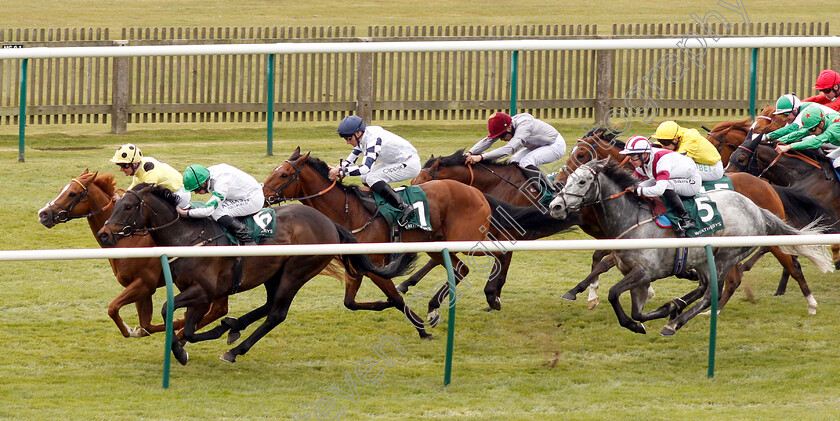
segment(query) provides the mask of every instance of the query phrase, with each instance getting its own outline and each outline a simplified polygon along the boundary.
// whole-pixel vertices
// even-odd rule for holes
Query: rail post
[[[166,318],[165,322],[166,332],[164,356],[163,375],[163,380],[162,387],[167,390],[169,386],[171,359],[171,349],[174,338],[173,328],[174,306],[174,290],[172,281],[171,270],[169,264],[167,255],[164,254],[160,257],[165,279],[167,296],[166,313]]]
[[[512,56],[512,67],[510,85],[511,83],[510,94],[511,92],[510,107],[510,115],[512,116],[516,114],[517,110],[516,106],[517,92],[518,69],[519,55],[519,51],[513,51]]]
[[[707,378],[714,378],[714,367],[715,359],[716,337],[717,314],[718,304],[718,280],[716,267],[711,245],[706,245],[705,249],[710,271],[710,281],[709,288],[711,288],[711,304],[709,345],[708,368]]]
[[[27,85],[28,63],[29,59],[22,59],[20,89],[20,104],[18,120],[19,120],[19,151],[18,162],[25,162],[24,149],[25,151],[25,136],[26,114],[26,95]]]
[[[450,254],[448,249],[443,249],[442,253],[445,267],[447,272],[450,300],[448,312],[448,327],[444,381],[444,387],[451,383],[452,360],[454,347],[455,321],[456,307],[456,289],[454,271],[452,266]]]
[[[273,140],[274,106],[275,99],[274,95],[275,77],[275,62],[276,54],[269,54],[267,58],[267,74],[266,81],[267,85],[266,90],[267,112],[266,118],[267,122],[267,156],[273,156]]]

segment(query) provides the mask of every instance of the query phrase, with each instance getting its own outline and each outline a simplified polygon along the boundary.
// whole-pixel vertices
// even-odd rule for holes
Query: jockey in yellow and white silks
[[[161,186],[172,192],[178,199],[178,207],[185,208],[189,207],[191,194],[183,188],[182,174],[172,167],[153,158],[144,156],[139,148],[131,143],[120,146],[110,161],[115,163],[125,175],[132,176],[132,181],[127,190],[131,189],[135,186],[142,183],[148,183]],[[119,198],[115,191],[115,200]]]

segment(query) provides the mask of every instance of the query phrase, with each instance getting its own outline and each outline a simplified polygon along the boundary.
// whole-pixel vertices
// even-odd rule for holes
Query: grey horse
[[[647,313],[641,311],[647,298],[647,288],[650,282],[672,276],[677,249],[618,250],[616,255],[618,267],[625,277],[609,290],[609,300],[622,326],[638,333],[647,333],[641,322],[670,315],[672,319],[661,331],[662,336],[671,336],[690,319],[710,305],[709,271],[704,248],[690,248],[687,253],[684,269],[695,268],[700,279],[698,287],[680,299],[676,299],[654,311]],[[564,188],[551,203],[549,207],[552,216],[561,219],[585,206],[592,206],[606,234],[612,238],[661,238],[676,237],[672,229],[663,229],[652,223],[651,214],[643,200],[633,194],[621,194],[627,187],[635,186],[636,180],[630,172],[607,160],[592,161],[580,167],[570,176]],[[707,192],[709,198],[715,203],[725,227],[712,235],[719,236],[796,235],[821,233],[813,224],[800,230],[792,227],[740,194],[729,190]],[[736,264],[750,254],[757,247],[722,247],[713,249],[720,291],[726,273]],[[791,246],[783,248],[786,253],[806,256],[823,272],[834,269],[825,246]],[[631,318],[626,315],[619,301],[620,294],[631,290],[632,303]],[[698,300],[697,304],[677,315],[685,307]]]

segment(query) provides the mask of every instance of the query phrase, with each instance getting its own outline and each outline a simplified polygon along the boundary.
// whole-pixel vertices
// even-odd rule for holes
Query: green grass
[[[317,276],[297,295],[287,320],[232,365],[217,359],[229,347],[222,340],[189,345],[190,365],[173,367],[170,390],[161,390],[163,335],[124,340],[106,313],[107,303],[121,291],[105,261],[93,260],[0,263],[0,341],[6,349],[0,361],[0,418],[25,419],[219,419],[288,418],[313,412],[321,399],[333,396],[337,405],[324,419],[343,411],[343,419],[676,419],[700,416],[710,419],[835,419],[840,413],[836,391],[838,349],[836,315],[840,300],[836,274],[817,274],[809,262],[802,264],[820,306],[816,316],[807,315],[804,301],[794,284],[784,297],[771,297],[780,268],[768,257],[746,278],[758,299],[750,303],[739,290],[719,320],[716,378],[707,380],[708,318],[701,315],[668,340],[657,335],[665,321],[647,322],[648,335],[636,335],[620,327],[606,300],[607,289],[620,278],[616,271],[602,276],[601,305],[589,312],[583,295],[573,303],[559,298],[588,272],[589,252],[517,252],[504,293],[502,312],[484,313],[483,276],[472,276],[459,304],[452,385],[442,387],[446,329],[435,329],[435,341],[421,341],[397,311],[351,312],[343,307],[343,287],[333,279]],[[345,156],[348,147],[333,135],[333,124],[294,124],[277,129],[273,157],[266,156],[263,127],[145,126],[120,136],[97,133],[89,127],[56,134],[37,127],[27,139],[26,163],[17,163],[17,137],[11,134],[0,135],[0,180],[5,189],[0,216],[0,241],[5,249],[97,248],[87,224],[75,220],[48,230],[37,223],[36,211],[82,170],[114,171],[108,160],[118,144],[135,141],[147,153],[181,169],[189,164],[226,162],[242,168],[261,180],[298,145],[329,162]],[[481,124],[400,124],[387,127],[411,139],[423,156],[447,153],[472,144],[484,131]],[[354,373],[359,362],[378,357],[372,348],[387,334],[405,348],[405,355],[385,346],[394,366],[380,365],[382,375],[374,384],[363,384]],[[655,283],[656,293],[649,309],[686,292],[693,285],[671,278]],[[231,313],[238,316],[262,303],[264,292],[258,289],[231,298]],[[552,121],[570,141],[580,135],[581,121]],[[354,381],[357,402],[338,397],[330,390],[348,391],[346,374]],[[446,275],[437,269],[415,293],[424,294]],[[380,293],[365,283],[359,299],[379,299]],[[121,312],[130,325],[137,324],[133,307]],[[571,232],[555,239],[587,238],[580,232]],[[654,126],[635,126],[635,133],[652,133]],[[154,300],[158,307],[165,297],[159,292]],[[130,181],[120,175],[120,188]],[[683,122],[697,128],[702,122]]]

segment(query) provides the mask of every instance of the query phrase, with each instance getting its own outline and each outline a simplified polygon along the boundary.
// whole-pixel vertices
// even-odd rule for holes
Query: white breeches
[[[701,164],[697,163],[696,165],[701,177],[702,182],[709,181],[718,180],[723,177],[724,173],[724,168],[722,162],[718,161],[715,165],[709,165]]]
[[[387,183],[399,182],[411,180],[419,174],[421,168],[421,164],[419,156],[412,156],[409,160],[403,163],[391,164],[374,165],[370,172],[360,177],[362,182],[367,186],[371,186],[379,181],[384,181]]]
[[[516,164],[521,168],[525,168],[530,165],[539,166],[559,160],[565,154],[566,148],[565,140],[560,133],[553,144],[543,146],[533,149],[522,149],[511,157],[510,162]]]

